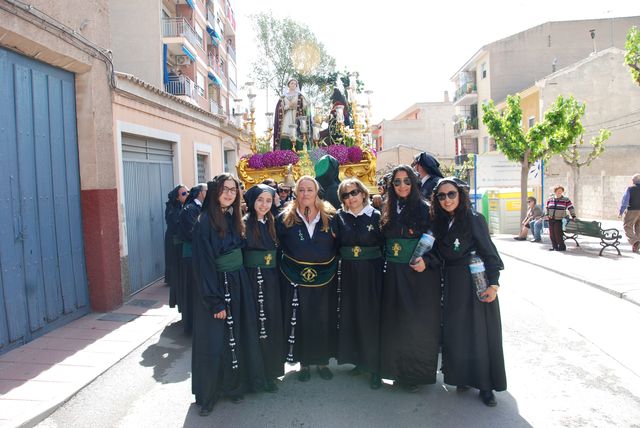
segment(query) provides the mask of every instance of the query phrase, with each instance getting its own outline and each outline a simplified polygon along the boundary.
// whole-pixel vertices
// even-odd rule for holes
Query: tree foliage
[[[519,95],[508,95],[506,107],[502,113],[498,111],[492,101],[482,106],[483,112],[483,122],[487,127],[491,136],[495,139],[498,148],[509,160],[521,163],[521,214],[523,218],[526,212],[526,205],[528,172],[532,164],[541,159],[548,159],[551,155],[564,152],[584,131],[580,118],[584,113],[584,106],[579,103],[571,96],[567,98],[559,96],[551,107],[545,113],[544,119],[525,132],[522,126],[522,114]]]
[[[625,47],[626,51],[625,56],[625,64],[629,67],[633,80],[640,86],[640,28],[634,26],[627,32]]]
[[[322,87],[316,83],[316,76],[327,76],[335,71],[335,59],[327,53],[324,46],[307,26],[299,23],[289,18],[278,19],[270,13],[260,13],[251,16],[256,34],[258,49],[258,55],[253,65],[253,76],[262,86],[280,95],[290,78],[296,78],[301,88],[312,103],[324,96]]]

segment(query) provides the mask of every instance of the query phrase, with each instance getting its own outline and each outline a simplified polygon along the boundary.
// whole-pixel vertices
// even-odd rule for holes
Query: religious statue
[[[275,112],[273,139],[274,145],[274,150],[280,149],[284,150],[291,149],[301,150],[303,147],[304,135],[308,144],[312,141],[309,134],[311,130],[311,119],[308,113],[309,110],[307,98],[300,92],[297,79],[290,79],[287,84],[287,88],[278,101]]]
[[[330,96],[331,104],[331,108],[328,119],[328,128],[320,132],[320,140],[326,145],[335,144],[337,140],[343,137],[339,126],[350,127],[351,123],[349,112],[349,107],[347,101],[338,88],[334,88],[332,95]],[[339,113],[342,117],[338,117]]]

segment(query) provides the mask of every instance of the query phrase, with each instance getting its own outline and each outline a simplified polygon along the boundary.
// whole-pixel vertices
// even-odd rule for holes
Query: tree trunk
[[[526,202],[528,195],[528,175],[530,167],[529,150],[525,150],[524,157],[521,166],[521,214],[520,223],[524,220],[527,210],[527,202]]]
[[[580,207],[579,198],[579,188],[580,176],[581,172],[579,166],[571,165],[572,172],[573,184],[573,195],[567,195],[573,203],[577,218],[579,216]]]

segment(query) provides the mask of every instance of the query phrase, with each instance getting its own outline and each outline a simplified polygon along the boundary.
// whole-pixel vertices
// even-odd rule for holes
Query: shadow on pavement
[[[183,334],[182,321],[167,325],[162,332],[157,343],[150,345],[142,354],[142,360],[139,364],[145,367],[153,367],[153,376],[155,380],[161,383],[174,383],[184,381],[190,377],[190,372],[178,372],[169,370],[176,361],[187,351],[191,349],[191,337]]]

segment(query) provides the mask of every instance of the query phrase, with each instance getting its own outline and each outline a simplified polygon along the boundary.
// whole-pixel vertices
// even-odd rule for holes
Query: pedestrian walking
[[[431,208],[435,237],[435,248],[444,262],[442,368],[445,384],[456,385],[460,393],[470,387],[477,388],[484,405],[496,406],[495,391],[505,391],[507,386],[503,353],[500,311],[497,296],[499,285],[499,271],[503,269],[503,263],[490,237],[485,218],[471,209],[466,184],[457,178],[452,177],[441,180],[434,190]],[[469,267],[473,251],[484,261],[488,287],[478,295]]]
[[[411,392],[417,392],[420,384],[434,384],[436,380],[440,331],[441,296],[440,268],[437,260],[431,253],[417,260],[416,264],[410,264],[410,260],[422,234],[431,231],[428,203],[421,197],[417,176],[409,165],[398,165],[392,172],[387,191],[388,197],[381,219],[381,227],[386,243],[382,296],[381,321],[381,378],[395,380],[396,384]]]
[[[338,243],[340,258],[338,273],[338,301],[339,305],[338,332],[338,364],[355,364],[353,375],[363,372],[371,373],[370,386],[373,390],[381,387],[381,380],[379,372],[380,358],[380,317],[382,282],[382,250],[383,238],[380,228],[380,212],[369,205],[369,192],[361,181],[355,177],[342,181],[337,191],[342,202],[342,208],[335,214],[333,230]]]
[[[173,308],[177,305],[177,300],[176,293],[180,277],[181,248],[179,239],[177,235],[178,229],[178,220],[180,212],[189,192],[184,185],[180,184],[173,188],[168,194],[168,199],[165,205],[165,218],[166,226],[164,240],[165,268],[165,282],[170,288],[169,306]]]
[[[227,397],[234,402],[241,402],[245,393],[263,390],[265,384],[263,363],[258,335],[256,309],[251,283],[243,266],[242,252],[244,229],[240,208],[240,183],[232,174],[220,174],[207,184],[207,193],[199,219],[194,231],[193,252],[195,278],[197,282],[192,345],[192,391],[200,408],[200,416],[208,416],[219,397]]]
[[[627,188],[623,196],[619,213],[619,218],[624,215],[623,222],[624,231],[627,238],[632,247],[632,251],[637,253],[640,249],[640,174],[635,174],[632,178],[632,186]]]
[[[284,353],[285,347],[283,314],[279,278],[277,267],[275,219],[271,211],[274,201],[275,191],[270,185],[259,184],[250,188],[244,195],[248,209],[248,213],[244,218],[246,242],[243,252],[245,268],[249,277],[253,290],[253,295],[257,303],[256,310],[258,322],[257,326],[265,369],[267,392],[274,392],[278,391],[277,378],[284,375]]]

